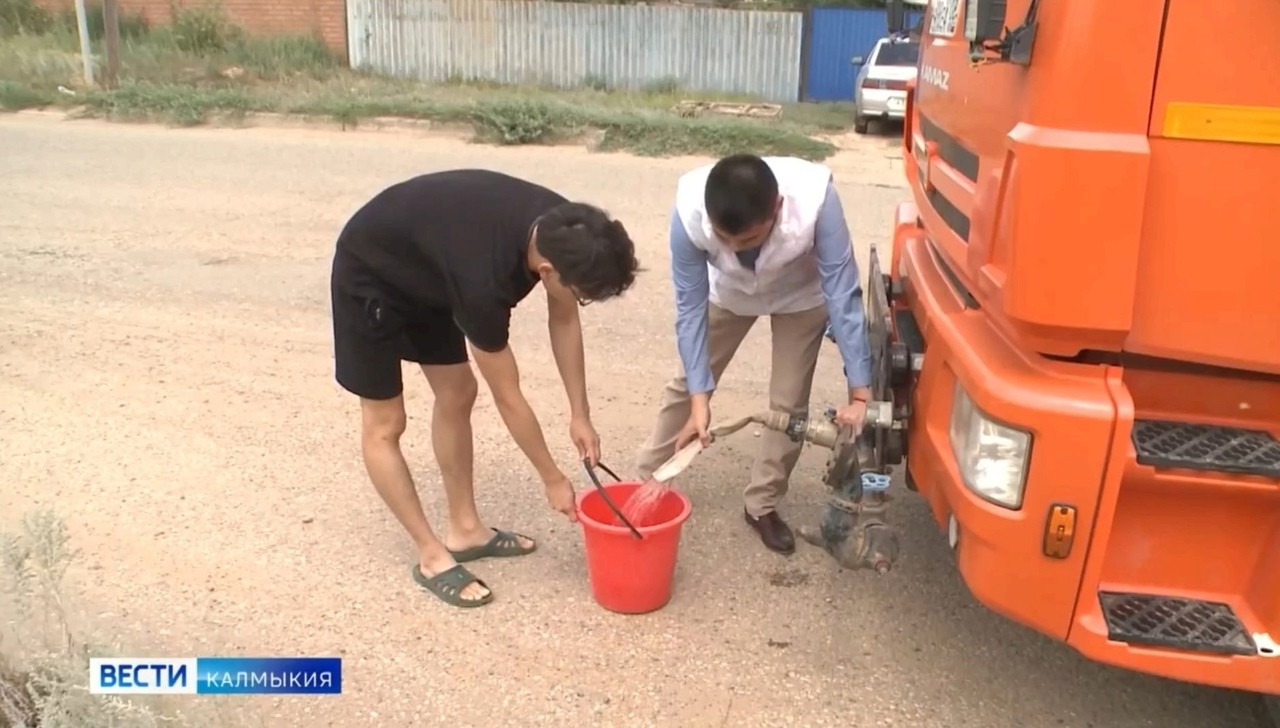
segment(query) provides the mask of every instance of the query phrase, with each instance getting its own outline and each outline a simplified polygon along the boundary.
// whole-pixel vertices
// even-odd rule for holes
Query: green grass
[[[202,6],[180,10],[171,26],[152,28],[136,16],[122,19],[122,71],[118,89],[85,88],[73,11],[52,15],[31,9],[31,0],[0,0],[0,111],[50,107],[74,109],[82,115],[125,121],[158,121],[189,126],[266,111],[338,121],[350,127],[372,117],[398,117],[469,126],[478,141],[497,144],[542,144],[572,141],[594,131],[600,148],[653,156],[684,154],[721,155],[740,151],[797,156],[821,161],[835,151],[833,145],[816,137],[848,128],[851,116],[848,104],[787,104],[777,119],[738,118],[709,113],[686,119],[672,110],[682,100],[752,101],[748,98],[685,92],[674,79],[659,79],[638,90],[611,89],[603,79],[587,77],[574,90],[505,86],[480,79],[452,79],[447,83],[430,84],[352,71],[317,40],[306,37],[253,37],[228,24],[218,11]],[[95,73],[101,82],[101,41],[95,41]],[[100,27],[100,10],[91,2],[90,28]]]

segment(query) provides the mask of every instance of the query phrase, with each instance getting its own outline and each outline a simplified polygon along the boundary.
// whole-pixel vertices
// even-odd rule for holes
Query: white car
[[[905,115],[907,82],[916,78],[920,52],[920,44],[918,39],[888,37],[878,40],[867,57],[854,57],[851,62],[862,67],[855,78],[854,101],[855,105],[854,128],[857,133],[866,133],[870,121],[874,119],[903,119]]]

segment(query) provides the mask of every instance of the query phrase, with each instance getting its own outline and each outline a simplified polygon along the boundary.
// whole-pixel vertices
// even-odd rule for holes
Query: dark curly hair
[[[605,211],[589,204],[569,202],[557,206],[542,216],[537,223],[535,245],[538,253],[554,267],[562,282],[588,301],[600,301],[619,296],[633,285],[639,267],[634,244],[621,222],[611,219]]]

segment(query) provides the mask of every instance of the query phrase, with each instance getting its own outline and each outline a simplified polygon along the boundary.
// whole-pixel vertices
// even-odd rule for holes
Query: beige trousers
[[[807,413],[816,365],[828,318],[825,305],[796,313],[771,315],[772,350],[768,408],[790,414]],[[759,448],[744,495],[746,511],[755,518],[773,511],[788,489],[789,477],[799,459],[803,443],[792,442],[784,433],[765,430],[760,437]],[[644,480],[675,453],[675,439],[688,421],[691,411],[685,376],[682,371],[666,385],[655,429],[637,455],[636,472]],[[710,368],[717,383],[756,320],[755,316],[740,316],[708,303],[708,352]],[[734,419],[754,412],[721,411],[719,418],[713,397],[711,426],[726,418]]]

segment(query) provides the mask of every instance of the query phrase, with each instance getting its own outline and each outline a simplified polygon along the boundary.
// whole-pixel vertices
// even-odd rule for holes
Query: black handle
[[[582,461],[584,469],[606,503],[613,512],[631,531],[637,540],[644,538],[635,527],[624,515],[608,495],[594,471],[587,458]],[[603,470],[615,480],[620,482],[621,480],[615,473],[602,463],[596,465]]]

